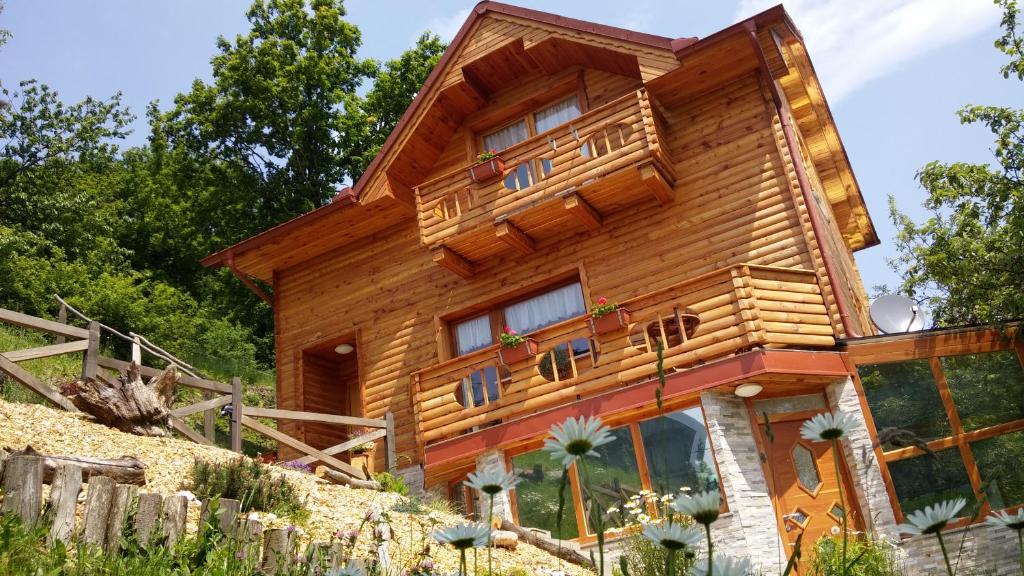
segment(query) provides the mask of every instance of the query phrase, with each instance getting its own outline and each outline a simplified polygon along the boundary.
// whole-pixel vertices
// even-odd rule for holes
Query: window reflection
[[[639,423],[653,491],[660,494],[675,493],[685,486],[696,492],[720,488],[701,408],[693,407]]]

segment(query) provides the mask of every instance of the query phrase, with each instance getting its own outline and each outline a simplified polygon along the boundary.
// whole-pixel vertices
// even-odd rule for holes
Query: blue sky
[[[966,103],[1024,106],[1020,83],[1002,79],[997,71],[1003,60],[991,43],[998,35],[999,11],[987,0],[796,0],[785,4],[803,34],[883,244],[856,254],[866,286],[899,282],[884,260],[892,253],[892,227],[888,219],[887,196],[894,195],[902,208],[921,218],[922,193],[913,176],[928,160],[990,162],[991,139],[984,130],[960,126],[953,112]],[[209,78],[209,62],[217,35],[231,37],[246,30],[246,0],[179,0],[159,2],[128,0],[8,0],[0,24],[15,36],[0,52],[0,81],[8,87],[25,78],[37,78],[59,91],[66,101],[124,91],[124,100],[141,118],[149,101],[159,99],[165,107],[196,78]],[[770,0],[709,1],[685,0],[567,0],[561,1],[513,0],[518,4],[574,17],[667,36],[705,36],[775,3]],[[428,28],[450,39],[474,4],[464,0],[404,1],[348,0],[349,19],[363,30],[363,56],[384,59],[395,57]],[[143,117],[128,143],[143,143],[147,132]]]

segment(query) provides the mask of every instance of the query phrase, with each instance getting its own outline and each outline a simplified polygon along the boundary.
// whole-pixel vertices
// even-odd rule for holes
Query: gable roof
[[[686,73],[683,63],[745,31],[750,26],[780,22],[796,40],[802,43],[802,37],[781,4],[732,25],[702,39],[691,37],[672,38],[634,31],[491,1],[483,1],[476,5],[375,157],[351,190],[346,190],[342,202],[334,201],[204,258],[201,263],[206,267],[225,266],[271,282],[273,270],[296,264],[317,254],[307,248],[303,241],[319,246],[319,254],[329,250],[323,235],[328,234],[337,241],[336,248],[350,241],[365,237],[414,217],[412,191],[385,171],[402,146],[402,139],[417,128],[425,112],[437,102],[444,80],[458,60],[478,24],[489,14],[555,27],[569,34],[632,44],[639,52],[659,53],[675,67],[663,69],[652,85]],[[851,245],[856,249],[877,244],[878,238],[855,180],[847,195],[832,201],[854,215],[849,222],[859,230],[859,239]],[[846,167],[852,177],[846,152],[838,138],[827,103],[821,94],[819,101],[819,120],[823,120],[833,141],[830,147],[834,161]],[[336,228],[353,224],[351,233],[339,234]],[[295,245],[301,246],[304,257],[293,253]]]

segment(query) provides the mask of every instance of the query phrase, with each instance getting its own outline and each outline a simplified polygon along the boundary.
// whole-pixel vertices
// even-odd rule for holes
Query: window
[[[520,333],[525,334],[586,313],[586,307],[580,282],[574,281],[568,284],[541,292],[520,300],[493,307],[487,312],[453,324],[453,347],[456,355],[463,355],[495,343],[501,330],[507,326]],[[573,347],[589,352],[589,344],[585,339],[580,342],[574,342]]]
[[[520,525],[549,531],[554,538],[563,539],[573,539],[579,536],[574,504],[570,488],[566,485],[565,494],[565,505],[560,533],[557,526],[558,494],[561,483],[562,469],[561,462],[553,460],[548,453],[542,450],[537,450],[512,457],[511,464],[513,472],[521,479],[514,489],[514,497]]]
[[[902,516],[944,499],[961,496],[973,503],[984,489],[987,494],[986,506],[995,510],[1024,505],[1024,468],[1019,465],[1024,456],[1024,373],[1019,356],[1014,350],[927,358],[893,363],[861,365],[857,370],[877,431],[882,434],[884,458]],[[924,454],[913,446],[923,441],[934,454]]]
[[[578,96],[574,95],[531,113],[520,119],[497,130],[488,133],[483,136],[483,150],[493,150],[500,152],[535,135],[545,132],[578,117],[581,113]]]
[[[563,533],[567,539],[580,536],[578,520],[574,515],[577,509],[586,529],[582,536],[594,535],[592,512],[593,503],[598,503],[603,514],[603,522],[606,528],[620,527],[632,520],[624,515],[624,505],[632,498],[639,497],[642,490],[651,490],[660,495],[678,492],[683,486],[695,491],[720,489],[719,477],[710,446],[701,407],[694,406],[648,420],[629,424],[612,429],[613,441],[596,449],[600,458],[587,458],[586,465],[592,492],[586,492],[580,479],[581,465],[574,466],[569,475],[572,490],[567,489],[566,511],[563,520]],[[554,531],[561,466],[541,449],[511,457],[512,469],[522,480],[512,492],[520,525]],[[653,515],[658,512],[653,506],[647,512]]]
[[[718,477],[701,409],[693,407],[639,423],[639,428],[642,438],[653,490],[661,494],[674,493],[686,486],[694,492],[719,489]]]

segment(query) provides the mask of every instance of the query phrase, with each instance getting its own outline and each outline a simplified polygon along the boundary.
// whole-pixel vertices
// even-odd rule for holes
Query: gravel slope
[[[147,465],[148,485],[141,490],[166,494],[177,492],[188,478],[189,466],[194,459],[227,460],[237,456],[232,452],[171,438],[154,438],[129,435],[96,423],[88,418],[39,405],[10,403],[0,400],[0,447],[20,449],[28,445],[44,453],[114,458],[124,455],[137,457]],[[388,511],[399,550],[391,553],[395,562],[410,557],[421,548],[429,521],[427,516],[402,513],[390,509],[404,498],[395,494],[348,488],[327,483],[310,474],[277,468],[295,485],[313,514],[303,527],[305,540],[327,540],[334,533],[358,528],[364,514],[371,506],[379,506]],[[537,548],[521,543],[516,552],[495,550],[495,565],[504,571],[516,565],[534,574],[544,574],[552,570],[563,570],[568,574],[588,574],[584,569],[562,562]],[[447,572],[457,571],[456,552],[434,545],[432,549],[435,561]],[[463,521],[460,516],[440,515],[441,525],[452,525]],[[194,531],[199,509],[195,506],[190,512],[190,531]],[[364,543],[368,536],[368,529],[363,535]]]

